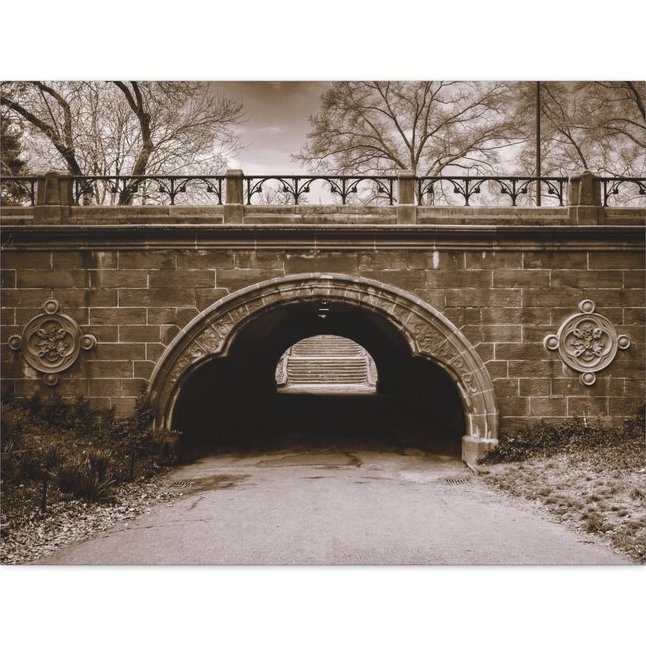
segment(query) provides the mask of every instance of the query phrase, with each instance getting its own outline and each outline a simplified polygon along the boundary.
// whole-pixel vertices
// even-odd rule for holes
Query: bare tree
[[[61,157],[67,167],[72,174],[79,175],[83,174],[76,155],[75,146],[73,110],[69,95],[65,96],[64,88],[39,82],[6,82],[1,84],[0,104],[11,110],[48,140]]]
[[[622,81],[610,82],[541,82],[541,115],[542,143],[541,150],[543,174],[569,174],[583,170],[612,175],[643,175],[646,170],[646,119],[644,115],[645,94],[644,83]],[[518,157],[521,172],[533,172],[534,113],[536,106],[534,83],[519,83],[516,96],[518,127],[524,131],[526,140]]]
[[[646,82],[613,81],[585,83],[579,84],[580,90],[585,93],[585,112],[582,117],[590,124],[588,128],[588,137],[601,143],[602,156],[599,170],[618,175],[646,175]]]
[[[73,175],[139,175],[155,173],[192,173],[215,174],[222,171],[227,157],[239,147],[235,127],[244,119],[241,101],[214,94],[207,84],[190,82],[116,82],[7,82],[2,84],[1,105],[19,116],[28,128],[26,142],[33,154],[31,165],[36,170],[48,170],[62,165]],[[129,184],[119,195],[120,203],[130,203],[137,184]],[[94,199],[102,202],[111,191],[93,184]]]
[[[322,96],[320,112],[310,117],[311,129],[306,147],[293,158],[316,169],[327,172],[356,173],[379,172],[398,169],[410,169],[421,175],[437,175],[448,169],[458,174],[467,169],[490,169],[496,164],[498,151],[521,139],[522,134],[510,125],[508,111],[510,92],[508,84],[500,82],[457,82],[439,81],[417,82],[363,82],[337,82]]]

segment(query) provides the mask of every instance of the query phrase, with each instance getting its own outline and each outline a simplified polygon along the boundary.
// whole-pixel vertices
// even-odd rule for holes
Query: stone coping
[[[25,245],[31,248],[72,247],[84,246],[100,248],[118,245],[124,248],[160,247],[164,248],[235,247],[282,248],[307,246],[317,248],[438,248],[449,245],[458,248],[489,248],[493,247],[534,248],[600,245],[609,249],[609,244],[619,248],[644,248],[644,226],[610,224],[600,225],[518,225],[468,224],[372,225],[330,224],[324,225],[246,224],[238,225],[154,223],[140,222],[136,224],[88,225],[3,225],[0,230],[3,247],[9,249]]]
[[[31,225],[46,226],[50,224],[102,226],[150,224],[200,225],[222,225],[229,221],[228,208],[239,209],[239,223],[247,225],[306,225],[311,226],[348,224],[354,226],[394,225],[398,223],[398,206],[281,206],[243,205],[177,206],[154,206],[121,206],[65,207],[52,216],[57,219],[40,224],[40,209],[52,207],[3,207],[0,213],[0,222],[4,226],[22,226]],[[574,224],[572,218],[577,208],[557,207],[536,208],[532,207],[404,207],[414,209],[415,224],[405,226],[418,226],[427,224],[472,225],[531,225]],[[646,208],[593,207],[595,222],[581,222],[581,225],[594,224],[643,225],[646,221]]]

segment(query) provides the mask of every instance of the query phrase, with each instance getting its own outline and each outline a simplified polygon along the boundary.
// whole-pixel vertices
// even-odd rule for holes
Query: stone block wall
[[[167,346],[190,320],[225,295],[264,280],[298,273],[333,272],[368,278],[406,290],[434,307],[459,328],[481,357],[493,381],[502,429],[513,430],[543,419],[558,419],[576,415],[618,420],[632,413],[644,400],[644,325],[645,319],[643,230],[628,234],[619,227],[597,227],[596,232],[563,233],[561,227],[526,230],[511,236],[501,227],[463,229],[459,234],[429,227],[390,230],[368,227],[359,238],[356,228],[327,232],[304,227],[295,232],[253,230],[205,234],[182,225],[161,235],[144,229],[127,241],[108,228],[99,235],[71,235],[21,239],[19,226],[2,251],[2,387],[20,396],[56,393],[64,397],[87,396],[96,406],[115,406],[119,414],[129,412]],[[579,373],[563,363],[558,354],[544,347],[545,336],[555,333],[583,299],[595,302],[596,312],[610,320],[619,334],[631,337],[630,349],[621,351],[590,387],[581,383]],[[60,304],[60,313],[71,317],[85,334],[96,336],[97,346],[80,354],[73,366],[60,374],[58,384],[52,387],[7,344],[52,298]]]

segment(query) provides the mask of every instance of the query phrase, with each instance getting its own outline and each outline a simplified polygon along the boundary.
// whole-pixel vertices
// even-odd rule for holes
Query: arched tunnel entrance
[[[404,448],[458,454],[471,463],[496,444],[498,415],[489,372],[469,342],[443,314],[404,290],[371,280],[335,274],[304,274],[272,279],[231,294],[199,314],[178,334],[161,358],[151,378],[149,401],[155,413],[155,428],[181,430],[184,454],[213,450],[285,448],[286,443],[314,446],[354,446]],[[373,393],[288,393],[280,390],[276,379],[277,367],[283,354],[298,341],[322,335],[342,337],[359,345],[372,357],[378,377]]]
[[[188,377],[182,388],[175,409],[173,427],[182,432],[181,449],[186,456],[221,450],[259,451],[290,447],[383,449],[401,451],[412,449],[460,455],[461,439],[465,431],[464,413],[458,389],[445,371],[429,359],[414,356],[400,333],[375,313],[344,305],[330,305],[323,319],[319,304],[293,303],[259,316],[241,330],[227,356],[206,361]],[[312,389],[281,390],[276,381],[276,367],[284,352],[298,342],[318,335],[349,339],[365,349],[374,360],[378,376],[376,390],[361,392],[350,386],[319,391]]]

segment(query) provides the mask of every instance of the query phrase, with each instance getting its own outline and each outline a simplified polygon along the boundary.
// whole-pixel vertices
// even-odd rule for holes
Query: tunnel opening
[[[243,325],[226,355],[208,358],[184,378],[173,412],[172,428],[181,431],[180,452],[185,460],[213,452],[262,452],[291,449],[373,450],[403,452],[413,450],[459,456],[462,437],[465,433],[465,413],[459,389],[450,375],[432,359],[413,355],[407,341],[394,326],[374,312],[345,304],[325,304],[325,316],[321,316],[321,303],[292,303],[264,312]],[[321,337],[343,339],[357,345],[373,363],[374,377],[369,389],[358,391],[337,382],[333,388],[308,387],[287,389],[281,362],[296,345]]]

